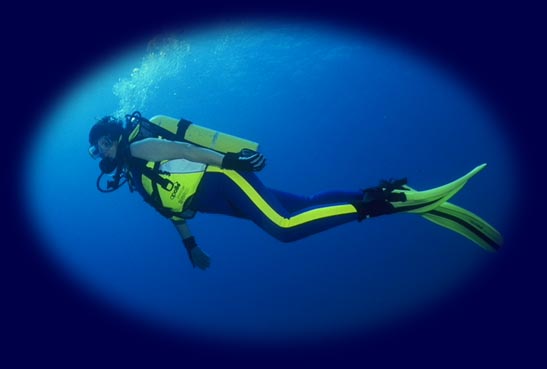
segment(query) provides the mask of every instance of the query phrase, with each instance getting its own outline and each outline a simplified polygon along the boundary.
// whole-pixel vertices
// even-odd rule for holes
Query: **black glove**
[[[223,159],[221,167],[224,169],[228,169],[242,171],[259,171],[263,169],[266,164],[266,160],[263,155],[255,151],[248,149],[244,149],[237,153],[226,153]]]
[[[189,259],[194,267],[198,266],[197,267],[203,270],[207,269],[210,265],[210,260],[209,256],[198,247],[194,237],[192,236],[183,240],[184,245],[188,253]]]

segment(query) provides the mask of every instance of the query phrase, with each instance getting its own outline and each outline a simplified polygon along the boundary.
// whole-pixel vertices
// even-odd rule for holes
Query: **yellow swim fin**
[[[444,227],[462,235],[486,250],[493,252],[499,250],[503,244],[503,238],[497,230],[482,218],[475,214],[463,208],[448,202],[443,202],[435,208],[427,212],[419,214],[424,218],[440,226]],[[409,191],[416,191],[407,185],[402,186]],[[484,165],[476,168],[466,176],[472,173],[478,168],[484,168]]]
[[[404,194],[402,201],[390,201],[390,203],[396,212],[417,213],[421,214],[426,213],[438,207],[447,201],[462,189],[469,180],[485,168],[487,164],[481,164],[465,175],[445,185],[425,191],[416,191],[405,185],[402,189],[394,189],[391,193],[395,195],[400,194]]]
[[[448,202],[448,200],[461,190],[470,179],[485,168],[487,164],[481,164],[465,175],[445,185],[425,191],[417,191],[406,185],[406,179],[389,182],[385,181],[381,182],[380,186],[364,190],[365,195],[362,204],[355,204],[362,216],[359,220],[366,219],[373,216],[396,213],[415,213],[436,224],[449,229],[466,237],[488,251],[497,251],[503,243],[503,238],[497,230],[477,215],[467,210]]]
[[[475,214],[467,210],[453,204],[446,202],[438,207],[422,215],[426,219],[436,224],[456,232],[469,239],[487,251],[495,251],[499,250],[503,243],[503,239],[501,235],[497,230],[484,220]]]

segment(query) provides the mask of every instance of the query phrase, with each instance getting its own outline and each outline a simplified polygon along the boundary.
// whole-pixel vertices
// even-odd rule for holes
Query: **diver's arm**
[[[135,142],[130,145],[130,152],[133,157],[143,159],[147,161],[156,162],[166,160],[183,159],[215,166],[225,169],[229,169],[243,171],[259,171],[264,168],[266,161],[263,155],[252,150],[244,149],[237,153],[230,152],[223,154],[185,142],[172,141],[155,138],[149,138]]]
[[[182,240],[186,239],[193,236],[185,220],[172,220],[172,222],[180,236]]]
[[[187,221],[172,221],[172,222],[181,238],[188,253],[189,258],[193,266],[197,266],[199,268],[203,270],[207,269],[210,265],[210,258],[202,249],[197,246],[195,239],[192,234],[186,222]]]
[[[192,161],[220,167],[224,158],[224,155],[209,149],[204,148],[185,142],[172,141],[155,138],[148,138],[132,143],[130,147],[131,156],[153,162],[166,160],[181,159],[186,159]]]

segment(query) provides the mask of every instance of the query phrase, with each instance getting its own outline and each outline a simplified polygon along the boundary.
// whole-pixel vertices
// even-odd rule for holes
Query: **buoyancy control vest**
[[[151,205],[162,215],[173,220],[178,220],[193,217],[193,211],[188,208],[191,198],[196,192],[207,167],[204,163],[191,162],[185,159],[166,160],[159,162],[147,161],[126,155],[127,179],[131,187],[139,192],[145,201]],[[209,129],[195,124],[185,119],[177,119],[163,115],[158,115],[148,120],[142,117],[140,113],[136,112],[126,117],[127,151],[130,144],[146,138],[158,138],[176,141],[187,142],[222,153],[233,152],[238,152],[244,149],[258,150],[258,143]]]

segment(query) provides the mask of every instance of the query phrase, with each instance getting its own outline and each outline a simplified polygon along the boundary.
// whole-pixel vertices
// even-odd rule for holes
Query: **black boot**
[[[381,215],[394,213],[395,209],[391,202],[402,202],[406,201],[406,195],[402,192],[393,193],[394,190],[404,190],[404,186],[407,182],[406,178],[395,180],[382,180],[378,186],[369,188],[363,190],[363,199],[353,204],[359,212],[359,221]]]

